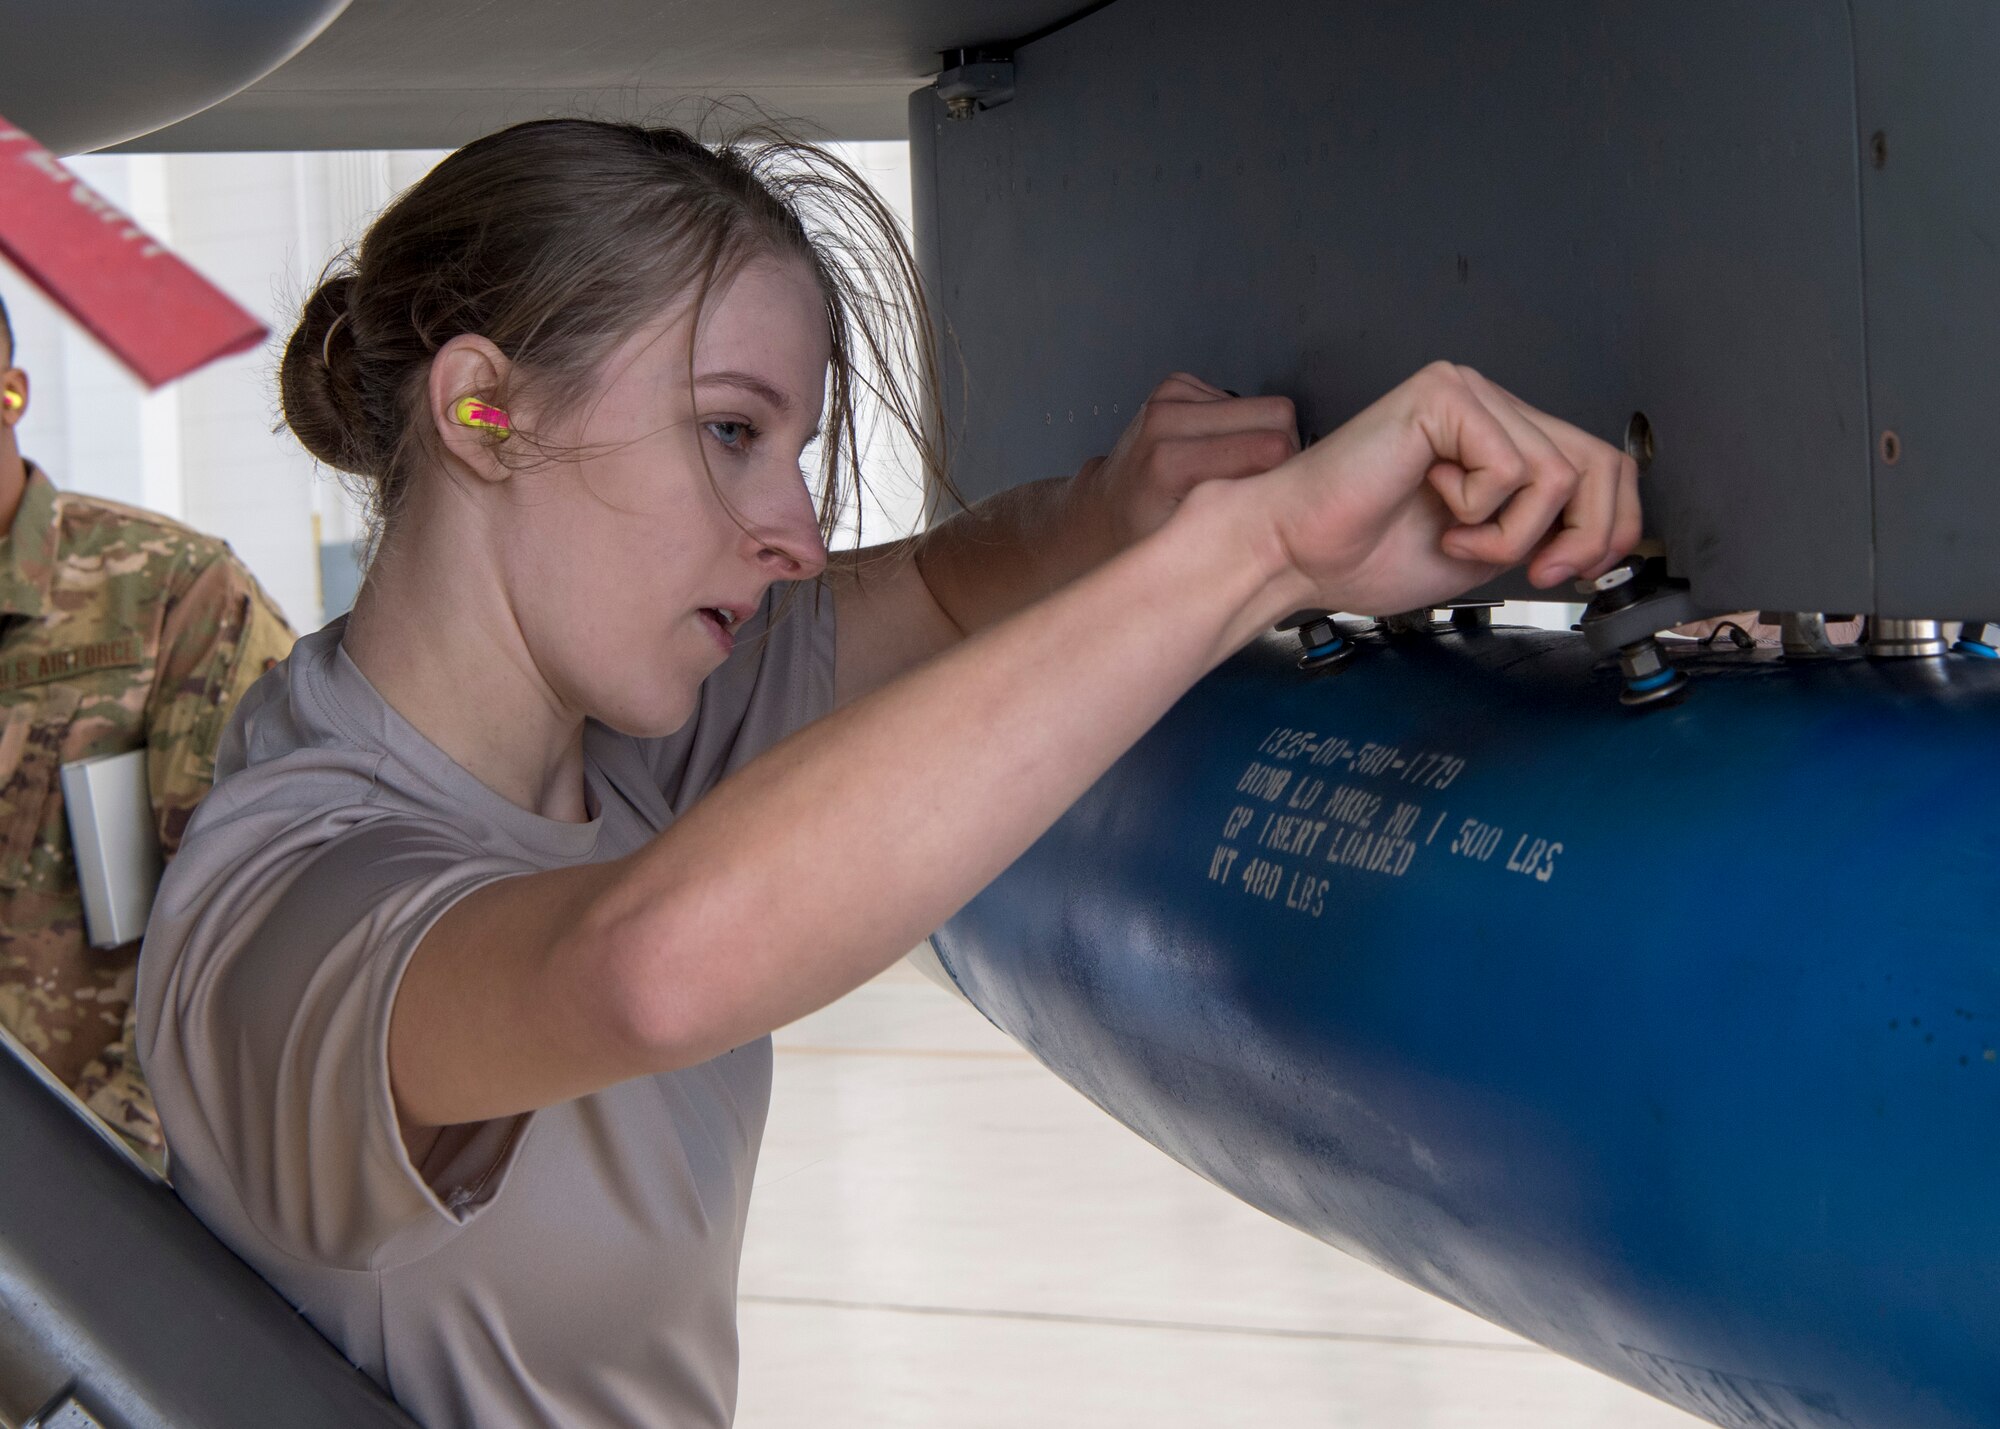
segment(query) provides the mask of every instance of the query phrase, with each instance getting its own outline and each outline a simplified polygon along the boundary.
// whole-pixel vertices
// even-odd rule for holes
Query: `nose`
[[[811,494],[802,480],[790,483],[783,496],[774,500],[772,509],[745,523],[744,541],[747,554],[770,579],[790,581],[811,580],[823,571],[829,559]]]

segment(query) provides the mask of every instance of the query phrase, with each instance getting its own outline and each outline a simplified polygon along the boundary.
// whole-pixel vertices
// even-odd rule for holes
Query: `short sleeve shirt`
[[[144,749],[157,835],[169,858],[211,781],[215,753],[231,709],[248,687],[291,649],[293,635],[274,605],[225,544],[151,512],[58,489],[33,466],[13,523],[0,542],[0,1022],[157,1167],[165,1156],[157,1120],[130,1044],[131,1002],[139,944],[104,950],[89,946],[58,770],[67,761]]]
[[[636,739],[593,724],[584,732],[590,823],[560,823],[521,809],[482,785],[384,703],[340,647],[341,621],[308,638],[244,700],[223,744],[217,787],[198,812],[155,904],[139,981],[139,1046],[175,1153],[176,1187],[201,1218],[430,1429],[464,1426],[724,1426],[733,1418],[736,1382],[735,1289],[742,1231],[768,1100],[772,1053],[766,1037],[693,1067],[635,1080],[521,1117],[450,1129],[418,1165],[404,1151],[386,1068],[388,1019],[401,973],[424,934],[457,899],[497,878],[625,856],[646,843],[731,770],[832,707],[833,601],[815,586],[775,591],[703,690],[690,723],[668,739]]]

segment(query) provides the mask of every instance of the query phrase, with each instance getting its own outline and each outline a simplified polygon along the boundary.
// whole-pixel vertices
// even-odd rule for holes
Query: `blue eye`
[[[741,450],[747,447],[757,434],[756,429],[746,422],[733,420],[719,420],[705,423],[706,429],[720,445],[732,450]]]

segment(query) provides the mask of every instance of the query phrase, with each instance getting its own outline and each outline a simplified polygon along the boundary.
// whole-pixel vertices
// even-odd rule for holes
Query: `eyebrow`
[[[702,374],[696,378],[696,386],[731,386],[752,393],[782,412],[791,410],[793,403],[785,393],[756,375],[738,371],[721,371]]]

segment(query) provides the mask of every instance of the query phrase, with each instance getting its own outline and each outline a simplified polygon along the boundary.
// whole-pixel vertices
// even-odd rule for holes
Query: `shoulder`
[[[380,922],[395,907],[416,906],[485,879],[526,870],[514,862],[497,859],[445,813],[383,789],[384,760],[366,749],[320,744],[290,750],[223,775],[197,807],[157,891],[146,951],[160,965],[186,954],[207,957],[233,950],[316,950]]]
[[[81,563],[101,570],[104,580],[133,579],[149,583],[172,581],[187,584],[214,570],[225,584],[252,588],[252,577],[223,539],[199,532],[165,515],[100,497],[74,492],[56,493],[55,514],[59,532],[59,559],[65,563]]]
[[[260,654],[259,672],[290,649],[293,633],[282,612],[227,542],[161,514],[103,498],[70,492],[56,494],[55,517],[58,529],[58,585],[85,603],[110,601],[113,607],[135,611],[155,609],[163,613],[163,638],[174,641],[233,632],[251,639]]]
[[[338,627],[329,627],[298,642],[291,656],[241,698],[215,752],[213,786],[195,808],[159,894],[163,906],[204,906],[246,898],[255,903],[262,892],[342,847],[362,862],[392,863],[391,850],[405,857],[421,851],[430,867],[441,870],[478,855],[479,845],[444,800],[426,800],[427,789],[398,766],[390,741],[341,698],[336,676]]]
[[[346,784],[361,801],[374,794],[383,750],[379,742],[368,739],[352,718],[344,717],[328,688],[338,656],[338,622],[295,641],[288,656],[247,691],[236,704],[234,717],[216,752],[217,785],[230,783],[232,775],[288,760],[318,771],[321,783]],[[240,782],[263,792],[263,778]]]
[[[232,558],[226,543],[161,514],[105,498],[72,491],[59,491],[55,497],[55,514],[67,547],[72,544],[85,550],[122,545],[158,547],[163,550],[186,551],[211,559]]]

